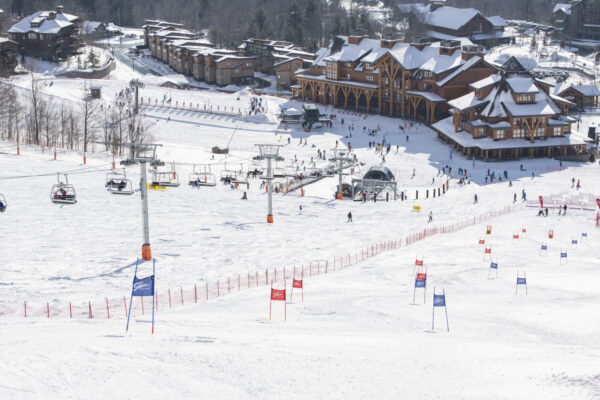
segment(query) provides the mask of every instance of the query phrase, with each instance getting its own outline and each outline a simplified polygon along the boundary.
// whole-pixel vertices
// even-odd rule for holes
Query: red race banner
[[[600,208],[600,198],[597,198],[596,201],[599,208]]]
[[[485,240],[483,239],[479,239],[479,244],[481,245],[485,244]]]
[[[303,282],[302,280],[298,280],[294,279],[293,282],[293,288],[303,288]]]
[[[416,266],[423,266],[423,260],[416,260],[415,263]]]
[[[543,196],[540,195],[539,197],[540,207],[543,208]]]
[[[416,279],[419,280],[426,280],[426,277],[427,275],[423,273],[418,273]]]
[[[486,248],[485,250],[485,254],[491,254],[491,248]]]
[[[519,235],[517,234],[513,234],[513,239],[519,239]]]
[[[285,301],[286,299],[286,290],[271,289],[271,300],[274,301]]]

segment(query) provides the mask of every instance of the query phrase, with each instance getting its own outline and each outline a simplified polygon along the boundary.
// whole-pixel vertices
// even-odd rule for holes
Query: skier
[[[348,217],[348,221],[346,222],[353,222],[352,219],[352,214],[350,211],[347,216]]]
[[[575,185],[575,179],[573,176],[572,181],[572,189]]]
[[[431,212],[430,210],[428,221],[428,223],[431,223],[433,220],[432,210]]]
[[[302,205],[299,205],[299,215],[302,215]]]
[[[576,186],[577,190],[579,190],[581,186],[580,184],[580,180],[578,178]]]
[[[524,189],[522,191],[522,200],[525,201],[526,201],[526,193]]]
[[[478,197],[476,193],[474,196],[474,204],[478,204]]]
[[[567,210],[567,204],[564,204],[563,209],[563,216],[566,216]]]
[[[548,209],[546,206],[545,211],[545,217],[548,217]]]
[[[243,195],[241,199],[243,200],[247,200],[248,198],[247,199],[247,194],[244,190]]]

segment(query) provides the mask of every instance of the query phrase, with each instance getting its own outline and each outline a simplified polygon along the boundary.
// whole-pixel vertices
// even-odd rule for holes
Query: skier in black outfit
[[[352,214],[350,211],[347,216],[348,217],[348,221],[346,222],[353,222],[352,219]]]

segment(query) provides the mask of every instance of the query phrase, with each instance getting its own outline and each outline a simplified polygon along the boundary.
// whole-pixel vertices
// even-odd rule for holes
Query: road
[[[131,66],[133,65],[134,70],[139,73],[144,75],[149,74],[160,76],[160,74],[143,65],[131,58],[128,54],[128,50],[134,46],[126,44],[122,44],[118,45],[113,45],[115,58],[126,65]]]

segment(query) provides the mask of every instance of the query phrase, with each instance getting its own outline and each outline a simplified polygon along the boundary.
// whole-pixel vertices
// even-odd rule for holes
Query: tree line
[[[106,151],[117,156],[124,155],[125,143],[143,143],[152,139],[144,115],[135,111],[134,91],[127,89],[121,92],[114,100],[107,102],[91,98],[89,94],[89,83],[84,83],[81,90],[82,98],[81,102],[69,102],[44,93],[44,87],[50,83],[32,73],[30,88],[25,89],[15,86],[9,81],[0,81],[0,139],[22,144],[33,144],[49,150],[63,149],[78,150],[85,152]]]

